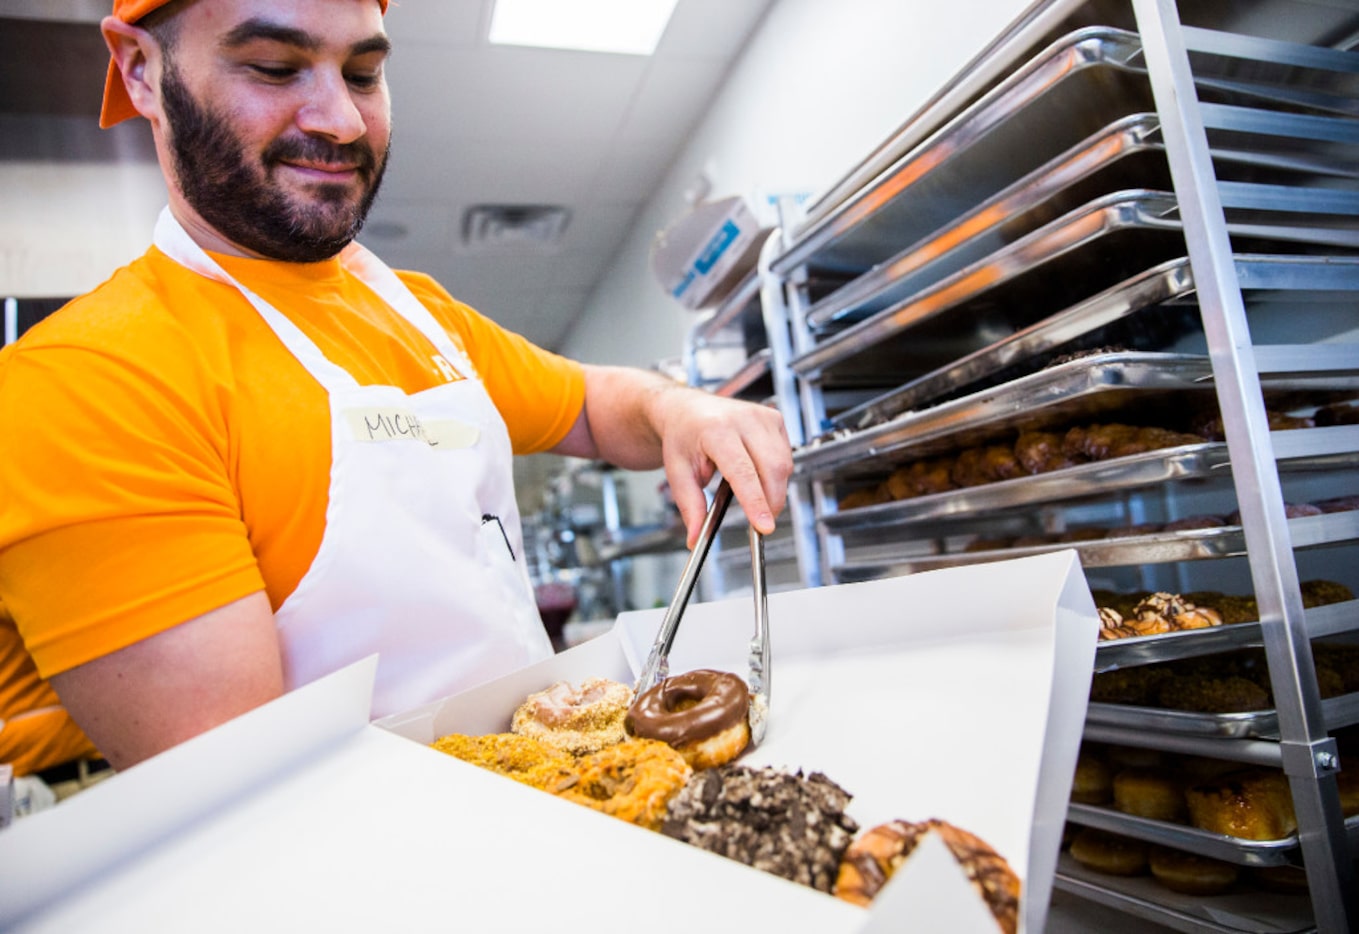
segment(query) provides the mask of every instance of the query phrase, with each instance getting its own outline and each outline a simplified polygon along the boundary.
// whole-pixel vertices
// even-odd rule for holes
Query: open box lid
[[[369,725],[366,719],[375,660],[340,671],[120,774],[0,834],[0,928],[29,931],[176,929],[512,930],[578,923],[604,930],[690,931],[698,917],[726,927],[869,932],[908,919],[923,930],[995,929],[942,847],[923,847],[869,911],[568,803],[440,754],[422,745],[442,732],[501,731],[522,697],[561,676],[629,678],[655,631],[659,613],[624,614],[601,638],[469,692]],[[1042,931],[1092,668],[1098,619],[1073,552],[1011,562],[769,596],[774,656],[770,730],[764,744],[741,761],[821,770],[856,796],[850,809],[865,827],[879,819],[941,817],[979,834],[1009,859],[1025,883],[1021,930]],[[692,605],[671,656],[676,672],[697,659],[741,672],[751,617],[748,600]],[[849,723],[873,727],[875,745],[813,741],[807,725],[834,711],[800,708],[828,688],[853,691]]]

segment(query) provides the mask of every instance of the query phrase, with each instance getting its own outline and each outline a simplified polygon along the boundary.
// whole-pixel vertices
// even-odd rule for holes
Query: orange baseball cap
[[[128,95],[116,63],[111,58],[107,74],[100,120],[100,128],[108,128],[125,120],[139,115]],[[126,23],[134,23],[167,4],[172,0],[114,0],[112,15]],[[384,15],[388,6],[388,0],[377,0]]]

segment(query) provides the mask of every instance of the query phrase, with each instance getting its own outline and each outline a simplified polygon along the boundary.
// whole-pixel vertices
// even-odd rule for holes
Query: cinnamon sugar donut
[[[659,830],[670,801],[688,782],[692,771],[682,756],[663,742],[646,739],[629,739],[578,759],[573,774],[563,777],[558,784],[546,789],[565,799],[651,830]]]
[[[746,684],[734,674],[706,669],[699,669],[680,675],[666,678],[638,697],[626,715],[625,726],[630,735],[666,742],[682,755],[691,767],[698,770],[714,767],[731,761],[745,749],[750,740],[749,719],[750,694]]]
[[[878,825],[866,831],[850,845],[841,861],[834,892],[838,898],[867,907],[890,878],[905,862],[927,833],[938,833],[977,891],[984,899],[1002,930],[1010,934],[1017,930],[1020,881],[1004,858],[976,835],[941,820],[931,819],[919,823],[897,820]]]
[[[545,690],[530,695],[514,713],[510,730],[516,734],[531,737],[575,755],[591,753],[625,739],[623,720],[634,697],[630,686],[604,678],[592,678],[584,681],[578,690],[566,682],[558,682]]]

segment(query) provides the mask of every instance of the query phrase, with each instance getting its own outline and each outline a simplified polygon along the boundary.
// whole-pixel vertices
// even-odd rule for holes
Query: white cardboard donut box
[[[902,929],[994,932],[995,924],[942,845],[929,838],[867,910],[587,809],[430,750],[426,745],[443,734],[503,732],[522,698],[557,681],[603,676],[631,683],[653,639],[663,611],[626,613],[602,636],[481,687],[369,724],[367,714],[376,659],[362,661],[156,757],[0,833],[0,929],[26,931],[262,930],[523,931],[544,929],[650,932],[754,929],[868,933]],[[770,595],[771,707],[766,740],[738,762],[825,774],[853,795],[848,811],[864,829],[887,820],[941,818],[983,837],[1022,877],[1021,931],[1042,932],[1088,697],[1099,620],[1074,551],[1011,561]],[[744,674],[754,610],[748,597],[690,606],[670,654],[672,673],[706,667]]]

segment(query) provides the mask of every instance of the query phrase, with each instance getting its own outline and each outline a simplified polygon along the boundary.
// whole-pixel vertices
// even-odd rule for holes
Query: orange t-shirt
[[[41,677],[49,677],[142,640],[263,588],[276,610],[306,573],[324,532],[331,453],[328,396],[236,289],[193,273],[153,248],[91,293],[75,300],[0,353],[0,422],[6,426],[0,469],[0,594]],[[214,255],[230,274],[277,308],[363,385],[389,384],[414,393],[450,379],[431,342],[334,261],[301,265]],[[579,365],[534,346],[460,304],[426,275],[398,274],[467,355],[507,424],[515,453],[545,451],[563,439],[584,406],[584,377]],[[28,686],[16,682],[0,636],[0,718]]]

